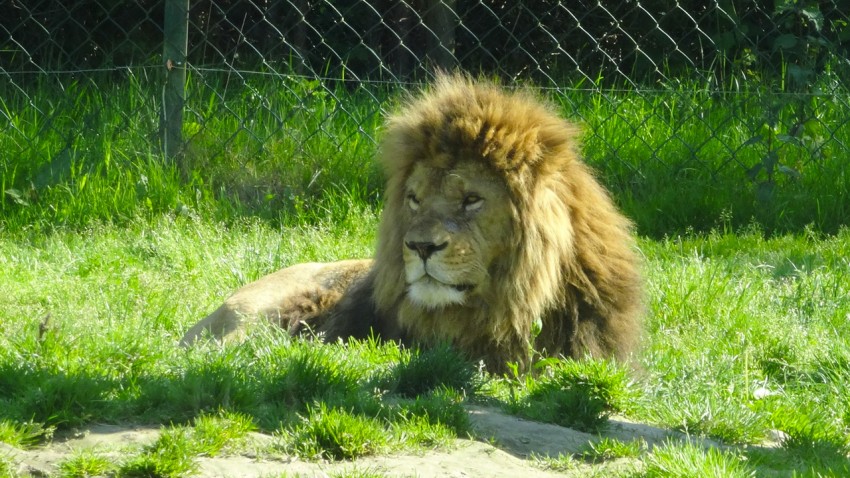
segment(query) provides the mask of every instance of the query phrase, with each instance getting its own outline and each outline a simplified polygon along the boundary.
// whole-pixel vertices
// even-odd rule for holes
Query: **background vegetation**
[[[454,27],[452,48],[455,65],[471,71],[526,72],[542,83],[569,72],[591,78],[597,73],[616,84],[626,79],[633,84],[668,73],[673,77],[698,73],[704,77],[741,78],[756,76],[778,78],[779,65],[788,64],[787,77],[803,85],[835,64],[835,57],[847,59],[850,37],[847,12],[840,1],[791,0],[757,1],[644,0],[633,2],[579,0],[568,4],[551,0],[510,1],[502,0],[423,0],[411,2],[344,0],[308,2],[207,0],[190,2],[189,63],[220,66],[223,59],[234,69],[256,71],[263,65],[278,67],[281,61],[297,61],[303,70],[340,78],[345,73],[359,79],[394,79],[422,75],[421,61],[434,55],[435,28]],[[37,65],[47,69],[94,69],[110,66],[160,64],[164,0],[120,1],[83,0],[64,6],[45,0],[34,2],[8,2],[0,7],[0,24],[18,44],[6,50],[11,56],[9,72]],[[448,25],[436,24],[430,19],[443,3],[452,8]]]
[[[1,41],[0,119],[6,124],[0,131],[0,213],[10,229],[41,222],[77,227],[91,220],[123,221],[140,207],[156,214],[184,207],[208,211],[219,219],[248,214],[286,225],[289,216],[302,218],[306,209],[321,210],[345,196],[380,207],[380,179],[371,164],[382,116],[402,93],[427,79],[434,63],[494,77],[508,85],[530,84],[586,129],[584,154],[644,235],[656,237],[690,231],[708,231],[722,223],[740,228],[756,222],[768,233],[798,230],[807,226],[833,234],[846,222],[848,182],[845,160],[850,142],[849,62],[850,18],[839,2],[802,0],[713,2],[579,2],[567,8],[562,2],[452,1],[451,22],[435,22],[431,16],[443,3],[428,1],[399,5],[352,0],[327,2],[239,2],[220,0],[191,3],[183,153],[175,169],[147,167],[161,158],[160,127],[164,72],[161,59],[163,1],[62,3],[42,0],[0,5],[0,25],[10,34]],[[453,37],[448,46],[433,45],[436,37]],[[107,204],[84,199],[110,194]],[[436,55],[451,46],[453,55]]]
[[[228,111],[227,115],[187,119],[183,130],[189,142],[185,157],[178,165],[168,165],[151,146],[151,136],[142,133],[157,125],[156,112],[145,105],[153,93],[130,77],[130,89],[110,88],[88,82],[67,84],[62,96],[51,95],[51,89],[30,98],[10,95],[0,105],[10,119],[9,127],[0,133],[0,147],[19,154],[0,157],[1,223],[8,229],[61,226],[82,227],[93,221],[122,222],[137,215],[178,211],[203,211],[219,220],[254,215],[281,225],[343,212],[333,204],[350,199],[379,209],[382,179],[372,161],[380,131],[381,111],[375,109],[376,98],[389,109],[402,92],[395,89],[347,88],[342,84],[330,91],[316,81],[263,79],[245,89],[219,94],[227,88],[202,88],[193,95],[193,110]],[[709,92],[696,83],[679,82],[662,91],[638,93],[625,90],[585,90],[578,86],[540,92],[586,128],[584,154],[642,234],[655,237],[692,231],[708,231],[719,226],[739,228],[755,222],[768,233],[794,231],[807,226],[834,234],[847,221],[850,178],[846,170],[846,145],[850,144],[850,104],[834,101],[834,96],[771,96],[758,90],[722,94]],[[779,126],[794,120],[796,102],[804,100],[812,116],[791,135]],[[89,133],[66,138],[67,131],[81,120]],[[269,112],[264,103],[295,105],[283,114]],[[65,115],[71,107],[89,112],[81,118]],[[31,138],[22,152],[18,147],[22,137]],[[56,119],[43,123],[44,113]],[[773,110],[770,101],[780,101]]]

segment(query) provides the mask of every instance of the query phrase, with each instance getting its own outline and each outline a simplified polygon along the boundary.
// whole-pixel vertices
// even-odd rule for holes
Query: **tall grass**
[[[131,71],[108,78],[69,79],[41,77],[24,91],[0,85],[0,107],[9,124],[0,130],[0,210],[4,229],[63,226],[83,227],[94,221],[123,222],[140,214],[201,212],[221,220],[250,214],[283,225],[319,220],[329,214],[344,218],[346,202],[378,206],[382,181],[373,161],[383,113],[400,94],[400,87],[263,75],[193,72],[188,83],[184,135],[188,143],[184,156],[171,165],[161,157],[158,138],[159,85],[142,72]],[[582,84],[544,93],[585,127],[584,153],[642,234],[657,236],[689,230],[706,231],[719,226],[738,228],[757,222],[768,232],[798,230],[807,225],[831,233],[847,222],[849,179],[842,166],[850,136],[846,120],[850,113],[845,90],[832,86],[825,95],[793,96],[766,91],[753,84],[724,92],[685,80],[656,90],[584,89]]]
[[[12,230],[58,226],[84,227],[94,221],[124,222],[139,215],[202,212],[222,220],[245,215],[260,216],[275,223],[290,224],[347,214],[341,203],[376,204],[380,182],[372,160],[383,98],[368,91],[327,90],[316,82],[264,78],[258,87],[247,80],[234,87],[224,78],[198,78],[188,90],[184,127],[187,148],[183,157],[173,162],[162,159],[158,137],[159,87],[150,79],[140,79],[131,72],[125,78],[82,81],[53,82],[42,78],[25,93],[5,84],[0,87],[1,107],[10,124],[0,132],[0,177],[2,226]]]
[[[764,90],[756,85],[745,85],[734,91],[721,92],[693,83],[681,82],[656,90],[640,92],[614,90],[591,95],[576,109],[586,125],[585,150],[589,160],[612,189],[622,206],[645,234],[674,233],[690,230],[706,231],[718,227],[742,228],[755,221],[769,232],[798,230],[809,224],[822,231],[835,232],[850,216],[846,199],[850,182],[842,164],[850,135],[845,119],[850,107],[843,99],[843,91],[832,89],[834,95],[803,95]]]

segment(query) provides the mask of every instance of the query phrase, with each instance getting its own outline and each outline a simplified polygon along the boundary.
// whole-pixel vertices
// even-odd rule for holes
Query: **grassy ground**
[[[251,343],[222,349],[207,345],[185,351],[176,345],[186,328],[214,308],[236,287],[286,264],[371,255],[381,183],[370,161],[385,93],[288,80],[239,83],[238,88],[205,79],[193,82],[185,132],[193,141],[182,163],[163,167],[155,152],[156,102],[143,80],[130,76],[113,89],[89,82],[33,85],[29,96],[0,90],[0,108],[10,124],[0,132],[0,166],[0,396],[0,442],[27,448],[91,422],[162,424],[166,429],[158,441],[118,462],[83,453],[63,465],[61,475],[180,476],[195,469],[198,455],[212,456],[239,445],[251,429],[274,434],[273,451],[305,458],[337,459],[392,452],[404,447],[438,447],[470,431],[463,405],[480,401],[523,416],[595,432],[604,428],[611,414],[719,441],[713,450],[684,442],[651,448],[640,442],[601,441],[580,455],[540,458],[540,466],[556,469],[632,456],[641,465],[623,476],[840,476],[847,473],[850,444],[850,231],[845,229],[850,179],[844,170],[850,111],[844,102],[812,95],[804,106],[815,113],[796,136],[787,134],[799,99],[772,104],[761,93],[718,98],[694,86],[675,86],[653,93],[563,91],[553,95],[563,108],[588,126],[585,152],[641,231],[647,281],[648,315],[639,371],[627,371],[608,363],[542,362],[532,375],[487,376],[446,349],[418,352],[372,342],[341,347],[298,342],[261,328]],[[9,458],[0,455],[0,476],[12,473]]]
[[[728,448],[713,450],[675,443],[650,450],[638,443],[603,442],[582,456],[551,457],[540,464],[555,469],[574,460],[608,460],[621,456],[637,456],[644,467],[628,476],[684,476],[698,468],[715,477],[774,473],[829,477],[849,473],[847,455],[850,450],[850,296],[850,232],[825,237],[813,232],[767,239],[758,231],[641,241],[648,283],[649,311],[639,373],[628,372],[610,364],[541,363],[535,375],[488,377],[444,348],[420,353],[371,342],[344,347],[295,342],[270,330],[258,330],[255,340],[237,347],[180,349],[176,342],[189,325],[214,308],[235,287],[288,263],[369,255],[377,216],[371,209],[352,206],[346,220],[279,230],[257,220],[226,225],[182,214],[48,234],[4,233],[0,238],[0,279],[5,291],[0,310],[0,441],[24,447],[43,442],[54,432],[97,422],[172,424],[158,442],[110,468],[117,475],[178,476],[193,469],[193,456],[214,454],[254,428],[275,434],[277,451],[309,458],[339,459],[393,451],[403,447],[435,447],[469,431],[462,403],[485,402],[526,417],[593,431],[603,429],[610,414],[718,440]],[[754,446],[779,440],[777,448]]]

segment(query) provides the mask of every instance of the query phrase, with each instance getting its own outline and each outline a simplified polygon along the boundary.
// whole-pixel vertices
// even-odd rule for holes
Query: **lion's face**
[[[491,273],[499,259],[504,257],[513,243],[515,220],[508,191],[502,179],[480,163],[460,161],[449,169],[434,168],[422,163],[416,165],[405,182],[404,231],[402,250],[407,298],[414,304],[429,309],[468,304],[473,296],[485,297],[489,290]]]

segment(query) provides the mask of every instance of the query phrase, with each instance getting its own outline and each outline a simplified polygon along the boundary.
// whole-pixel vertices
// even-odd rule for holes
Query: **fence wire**
[[[187,72],[180,162],[189,175],[221,185],[222,191],[247,201],[294,200],[311,191],[340,186],[332,175],[341,168],[363,168],[363,181],[343,187],[377,189],[380,180],[364,165],[374,152],[381,116],[400,90],[429,80],[436,68],[459,69],[501,79],[506,85],[532,84],[586,127],[585,153],[609,186],[634,200],[649,202],[669,180],[712,182],[753,195],[754,200],[769,198],[777,187],[797,184],[805,177],[842,172],[850,145],[850,60],[850,7],[845,0],[679,0],[579,0],[575,2],[487,0],[204,0],[191,2],[188,13]],[[83,162],[109,161],[162,154],[163,87],[167,73],[163,51],[166,0],[119,1],[89,0],[74,2],[9,0],[0,5],[0,148],[6,191],[57,185]]]

